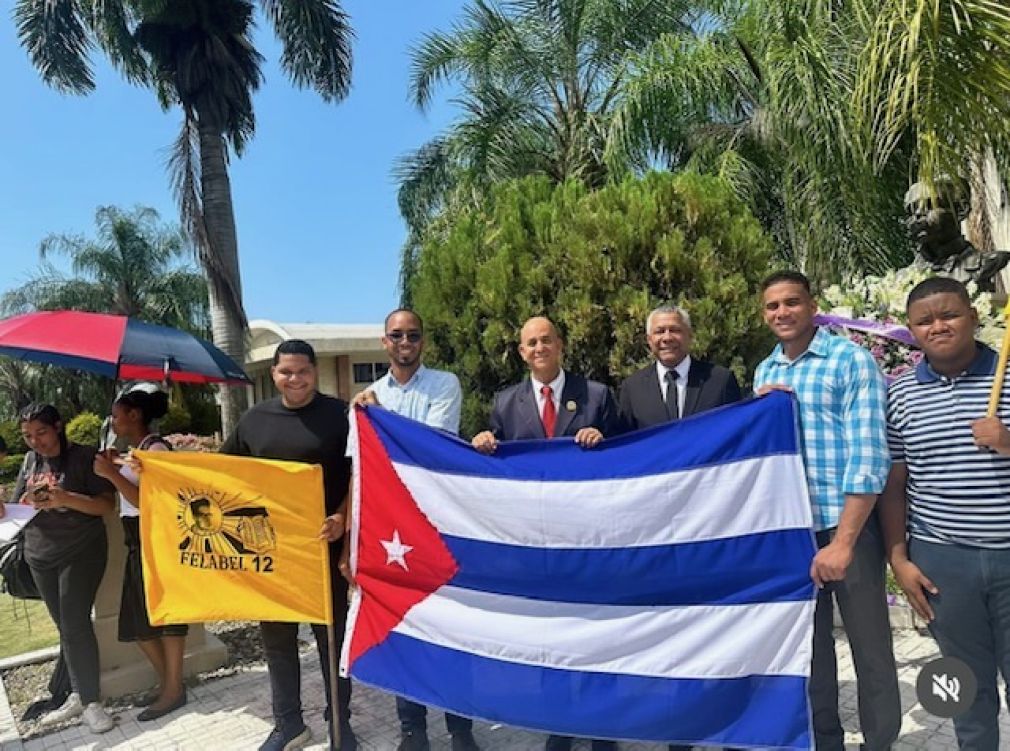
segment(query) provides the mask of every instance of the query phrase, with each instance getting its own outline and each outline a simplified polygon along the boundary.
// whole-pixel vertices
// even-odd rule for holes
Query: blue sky
[[[313,92],[294,89],[277,65],[280,50],[263,18],[255,40],[267,59],[264,85],[256,96],[257,132],[241,159],[233,159],[231,171],[246,308],[250,317],[289,322],[376,322],[397,303],[398,257],[406,233],[396,208],[396,187],[390,172],[396,158],[433,137],[454,115],[445,89],[429,113],[422,114],[408,102],[409,48],[426,32],[447,29],[463,7],[463,0],[343,0],[356,34],[352,94],[338,105],[325,105]],[[8,105],[0,123],[0,142],[3,153],[0,186],[0,292],[24,282],[37,266],[39,241],[51,232],[92,234],[95,209],[100,205],[153,206],[165,220],[176,221],[177,214],[164,168],[166,149],[178,133],[179,112],[162,112],[151,92],[127,85],[96,55],[98,90],[88,97],[63,96],[44,86],[17,42],[10,14],[0,20],[0,88]]]

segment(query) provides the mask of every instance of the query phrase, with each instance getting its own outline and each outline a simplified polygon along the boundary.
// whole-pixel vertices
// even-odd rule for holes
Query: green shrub
[[[165,416],[161,418],[158,424],[159,432],[163,434],[185,432],[189,430],[191,423],[191,416],[189,411],[183,406],[176,404],[171,404]]]
[[[694,326],[694,355],[731,368],[745,384],[756,363],[770,351],[772,341],[760,315],[758,286],[769,269],[772,245],[756,219],[725,182],[713,177],[655,172],[592,191],[575,181],[553,186],[546,178],[528,178],[499,185],[486,206],[445,216],[443,230],[422,245],[409,291],[428,332],[425,360],[458,374],[465,394],[462,431],[467,435],[486,428],[493,392],[519,380],[527,373],[516,347],[520,326],[532,315],[548,315],[566,336],[565,366],[612,387],[650,360],[644,328],[648,312],[664,302],[678,303],[691,314]]]
[[[24,441],[20,427],[20,423],[16,420],[9,420],[5,421],[0,421],[0,436],[5,440],[9,453],[23,453],[27,451],[27,446]]]
[[[71,441],[83,445],[94,447],[98,446],[102,420],[99,416],[91,412],[82,412],[70,420],[66,425],[67,438]]]
[[[18,453],[16,454],[10,454],[0,462],[0,482],[7,482],[15,480],[22,464],[24,460],[24,453]]]
[[[193,433],[200,435],[213,435],[221,430],[220,410],[212,397],[205,399],[193,400],[187,405],[191,416],[191,422],[189,428]]]

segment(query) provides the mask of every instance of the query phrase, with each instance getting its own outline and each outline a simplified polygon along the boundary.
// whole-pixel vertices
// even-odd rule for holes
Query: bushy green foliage
[[[186,407],[191,415],[189,430],[198,435],[213,435],[221,430],[221,420],[219,407],[216,403],[212,394],[208,394],[187,401]]]
[[[743,380],[771,345],[757,309],[756,287],[769,268],[772,244],[750,212],[719,179],[692,174],[652,173],[592,192],[574,181],[554,187],[547,179],[530,178],[501,185],[486,208],[468,211],[447,219],[442,235],[425,242],[410,292],[429,334],[427,361],[452,370],[460,377],[465,395],[463,428],[468,434],[485,427],[493,392],[522,378],[526,370],[515,347],[520,328],[528,317],[545,313],[559,325],[567,340],[566,367],[614,386],[649,359],[644,330],[647,313],[670,300],[688,309],[695,323],[695,354],[733,368]]]
[[[71,441],[82,445],[98,447],[102,418],[92,412],[82,412],[67,422],[66,427],[67,438]]]
[[[12,453],[23,453],[27,451],[27,446],[24,441],[20,428],[20,423],[16,420],[8,420],[0,422],[0,434],[7,446],[8,452]]]
[[[167,413],[161,419],[158,425],[159,431],[163,434],[185,432],[189,430],[192,421],[190,413],[185,407],[177,404],[171,404],[168,409]]]
[[[17,476],[24,459],[24,453],[11,453],[0,462],[0,482],[7,482],[15,480]]]

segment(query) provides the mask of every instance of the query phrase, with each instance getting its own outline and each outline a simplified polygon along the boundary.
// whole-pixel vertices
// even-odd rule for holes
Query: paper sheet
[[[29,505],[15,504],[4,504],[5,515],[0,519],[0,541],[9,541],[34,517],[37,512],[35,508]]]

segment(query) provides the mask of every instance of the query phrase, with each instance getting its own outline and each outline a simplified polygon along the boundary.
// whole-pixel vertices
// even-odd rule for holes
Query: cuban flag
[[[480,454],[462,440],[377,408],[358,409],[351,563],[357,580],[341,662],[343,674],[421,703],[482,720],[552,733],[607,739],[798,749],[811,748],[810,714],[807,697],[815,591],[808,572],[815,550],[810,508],[791,397],[781,393],[606,441],[594,450],[582,450],[570,439],[503,443],[491,457]]]

